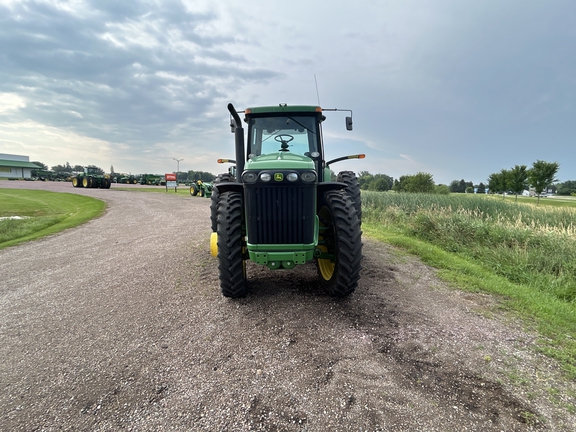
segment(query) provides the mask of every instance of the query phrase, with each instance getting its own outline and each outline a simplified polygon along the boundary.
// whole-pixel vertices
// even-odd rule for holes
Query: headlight
[[[271,175],[268,173],[263,173],[260,175],[260,179],[265,182],[267,182],[271,180]]]
[[[301,174],[301,178],[303,182],[310,183],[315,181],[316,180],[316,176],[315,172],[311,171],[306,171]]]
[[[293,182],[298,180],[298,174],[296,173],[288,173],[286,177],[288,181]]]
[[[253,172],[249,171],[246,171],[242,176],[244,182],[247,183],[252,183],[256,182],[257,178],[257,174]]]

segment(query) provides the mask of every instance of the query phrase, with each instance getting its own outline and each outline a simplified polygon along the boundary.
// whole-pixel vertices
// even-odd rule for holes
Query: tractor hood
[[[315,170],[315,165],[312,159],[306,156],[295,153],[285,152],[277,152],[258,156],[254,156],[247,161],[245,167],[246,170],[253,170],[282,169],[307,170]]]

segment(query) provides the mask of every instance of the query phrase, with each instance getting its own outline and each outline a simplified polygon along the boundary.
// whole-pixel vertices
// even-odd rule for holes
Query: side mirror
[[[346,119],[346,129],[349,131],[353,130],[353,123],[352,118],[351,116],[347,116]]]

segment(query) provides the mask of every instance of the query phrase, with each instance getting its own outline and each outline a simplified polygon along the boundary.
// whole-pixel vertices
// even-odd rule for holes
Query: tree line
[[[31,171],[31,175],[34,177],[46,176],[48,171],[52,171],[53,177],[63,179],[71,176],[75,172],[83,172],[85,167],[82,165],[72,165],[68,162],[50,167],[39,161],[31,162],[41,167],[41,169]],[[182,171],[177,173],[177,177],[178,181],[192,181],[201,180],[204,182],[211,182],[217,177],[210,172],[190,170],[185,172]],[[125,173],[116,173],[112,164],[109,174],[112,179],[118,179],[130,175]],[[99,175],[104,175],[105,171],[100,167],[93,165],[87,165],[86,168],[95,168]],[[162,176],[165,174],[158,174]]]
[[[463,179],[459,180],[453,180],[449,185],[435,184],[432,174],[424,172],[419,172],[412,175],[403,175],[397,179],[385,174],[372,174],[367,171],[358,171],[358,178],[360,189],[372,191],[387,191],[447,194],[452,193],[509,193],[518,195],[532,187],[536,195],[540,196],[542,192],[549,189],[559,195],[576,195],[576,181],[570,180],[559,184],[556,175],[560,167],[560,163],[537,160],[530,169],[525,165],[516,165],[512,168],[502,170],[489,176],[485,185],[482,181],[477,185]],[[192,181],[201,180],[205,182],[213,181],[216,176],[210,172],[190,170],[186,172],[177,172],[177,181]],[[52,166],[51,170],[55,172],[57,176],[70,176],[74,172],[83,171],[85,166],[66,164]],[[127,175],[122,173],[115,173],[112,165],[109,172],[112,178],[119,178]],[[33,161],[37,165],[41,166],[43,171],[48,171],[48,166],[41,162]],[[104,170],[94,165],[87,165],[96,169],[100,174],[104,174]],[[332,173],[332,179],[336,180],[336,175]],[[35,169],[31,175],[36,176]]]
[[[412,192],[446,194],[451,193],[509,193],[518,195],[532,188],[538,197],[545,191],[549,190],[560,195],[576,195],[576,181],[567,181],[559,184],[556,175],[560,167],[560,163],[537,160],[530,169],[525,165],[517,165],[510,169],[503,169],[499,172],[491,174],[485,183],[481,182],[477,185],[470,181],[462,180],[453,180],[449,185],[435,184],[433,177],[430,173],[420,172],[413,175],[405,175],[395,179],[385,174],[372,174],[367,171],[361,171],[357,174],[361,190],[382,191]]]
[[[488,187],[491,192],[496,193],[511,193],[517,196],[532,187],[539,200],[543,191],[553,186],[554,182],[558,182],[556,175],[560,167],[559,163],[539,160],[533,163],[531,169],[524,165],[516,165],[512,168],[508,169],[503,169],[499,172],[490,174],[488,181]]]

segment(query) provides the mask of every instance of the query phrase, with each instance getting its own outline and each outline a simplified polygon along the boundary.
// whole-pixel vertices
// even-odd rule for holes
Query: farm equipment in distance
[[[356,289],[360,276],[362,256],[361,225],[361,197],[357,176],[351,171],[339,172],[336,182],[332,182],[330,165],[343,160],[365,158],[364,154],[351,155],[325,161],[321,126],[326,111],[342,111],[338,109],[323,109],[317,106],[291,106],[285,105],[250,108],[239,112],[229,103],[232,131],[235,135],[235,160],[223,159],[218,161],[235,163],[234,169],[217,177],[211,198],[211,219],[213,232],[210,239],[211,254],[218,259],[220,286],[224,296],[233,298],[246,296],[247,290],[246,262],[249,260],[273,270],[288,269],[315,260],[321,285],[330,295],[341,297],[349,295]],[[239,113],[244,113],[248,129],[245,150],[244,131]],[[350,116],[346,118],[346,130],[352,130],[352,112]]]
[[[123,176],[117,179],[117,183],[128,184],[138,184],[138,179],[133,175],[126,175],[128,176]]]
[[[89,167],[84,167],[84,172],[76,173],[72,178],[72,185],[75,187],[94,188],[98,188],[109,189],[111,185],[111,180],[109,175],[105,175],[101,174],[97,168]]]
[[[213,184],[210,182],[204,182],[201,180],[196,180],[191,184],[190,189],[190,196],[197,196],[210,198],[212,194],[213,188]]]
[[[159,175],[148,174],[144,174],[140,176],[139,184],[144,185],[160,185],[163,177]]]

